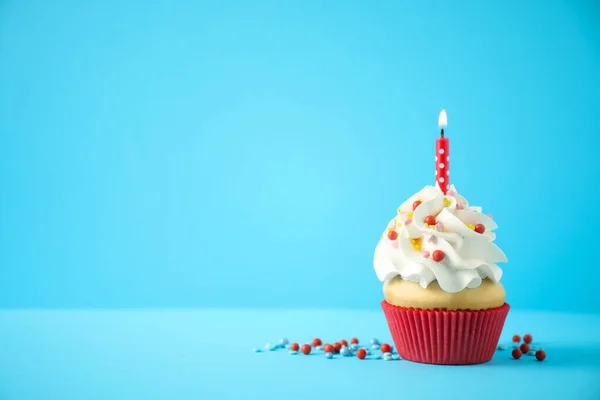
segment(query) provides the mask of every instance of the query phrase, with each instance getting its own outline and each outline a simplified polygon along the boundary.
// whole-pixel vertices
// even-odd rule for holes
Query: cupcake
[[[471,207],[452,185],[445,194],[438,186],[427,186],[400,206],[396,216],[391,220],[375,250],[374,265],[377,276],[383,283],[384,300],[382,306],[398,353],[405,359],[423,363],[457,365],[482,363],[490,360],[494,354],[509,308],[505,300],[505,291],[500,282],[502,271],[496,263],[507,261],[506,256],[493,242],[495,235],[493,231],[497,226],[491,216],[483,214],[480,207]]]

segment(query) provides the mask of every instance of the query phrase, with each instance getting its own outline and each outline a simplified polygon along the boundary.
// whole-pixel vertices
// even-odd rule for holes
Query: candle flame
[[[447,114],[445,110],[443,109],[442,109],[439,115],[438,122],[438,126],[441,128],[443,128],[447,126]]]

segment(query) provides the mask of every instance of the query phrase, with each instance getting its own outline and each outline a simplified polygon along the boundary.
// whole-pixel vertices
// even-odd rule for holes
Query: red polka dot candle
[[[445,195],[449,186],[449,138],[444,137],[444,129],[447,125],[447,115],[445,110],[442,110],[439,115],[438,121],[438,125],[441,129],[440,137],[436,141],[435,159],[436,165],[436,182]]]

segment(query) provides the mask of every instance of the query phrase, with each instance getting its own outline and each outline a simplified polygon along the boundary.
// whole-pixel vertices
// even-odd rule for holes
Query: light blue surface
[[[3,400],[56,399],[113,399],[303,399],[316,398],[339,399],[496,399],[597,400],[600,396],[600,316],[510,312],[502,342],[510,341],[512,334],[530,332],[547,352],[547,359],[541,363],[526,355],[520,360],[511,360],[509,351],[497,352],[492,361],[484,365],[456,367],[434,366],[401,361],[361,360],[354,358],[325,359],[324,355],[290,356],[287,352],[253,353],[252,348],[286,336],[292,341],[308,342],[316,336],[332,341],[355,336],[365,341],[376,335],[382,342],[390,339],[382,312],[354,311],[326,311],[108,310],[55,311],[51,310],[0,311],[0,396]]]
[[[596,1],[323,1],[319,0],[193,1],[7,1],[0,2],[0,307],[324,307],[377,308],[382,296],[372,268],[372,255],[379,236],[400,203],[434,179],[433,149],[440,108],[448,109],[452,180],[471,202],[482,206],[499,222],[498,243],[509,257],[503,281],[514,309],[598,311],[600,297],[587,298],[596,287],[597,259],[592,245],[600,220],[595,208],[599,140],[597,112],[600,107],[600,12]]]

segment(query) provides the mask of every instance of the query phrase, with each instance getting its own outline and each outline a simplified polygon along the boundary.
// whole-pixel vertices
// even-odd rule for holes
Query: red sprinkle
[[[327,353],[328,352],[333,352],[334,350],[333,346],[330,344],[328,343],[324,345],[322,349],[323,349],[323,351]]]
[[[484,233],[486,229],[484,224],[476,224],[475,227],[475,232],[482,234]]]
[[[359,342],[360,341],[356,338],[351,338],[350,343],[353,344],[358,344]]]
[[[535,356],[538,361],[542,361],[546,358],[546,354],[544,350],[540,349],[541,350],[537,350]]]
[[[434,225],[436,224],[436,220],[434,216],[430,215],[427,215],[429,216],[425,217],[424,222],[428,225]]]
[[[391,240],[396,240],[398,237],[398,233],[396,231],[392,230],[388,232],[388,238]]]
[[[290,346],[290,350],[294,351],[298,351],[299,349],[300,348],[298,343],[292,343]]]
[[[339,343],[344,346],[348,346],[348,342],[345,340],[340,340],[340,341]]]
[[[322,344],[322,343],[321,339],[317,338],[315,338],[314,340],[313,338],[312,344],[314,347],[319,346],[323,345]]]
[[[380,346],[380,351],[383,353],[390,353],[392,352],[392,348],[389,344],[385,343]]]
[[[533,339],[532,340],[532,335],[530,334],[525,334],[523,337],[523,341],[528,344],[530,344],[531,343]]]
[[[513,335],[512,340],[514,343],[518,343],[521,342],[521,337],[518,335]]]
[[[512,356],[516,359],[520,359],[523,353],[522,352],[520,349],[513,349],[512,354]]]
[[[357,349],[356,355],[359,359],[363,359],[366,358],[366,351],[363,349],[359,349],[358,351]]]
[[[335,342],[333,345],[333,352],[335,353],[339,353],[342,346],[339,342]]]
[[[416,208],[422,203],[420,200],[418,200],[414,202],[412,208],[413,206],[413,211],[417,209]]]
[[[439,250],[435,250],[432,255],[432,257],[436,262],[440,262],[445,258],[445,254],[443,251]]]
[[[304,353],[306,355],[310,354],[312,348],[311,347],[309,344],[303,344],[301,348],[302,353]]]
[[[524,353],[528,353],[530,350],[530,345],[527,343],[522,343],[520,347],[521,352]]]

